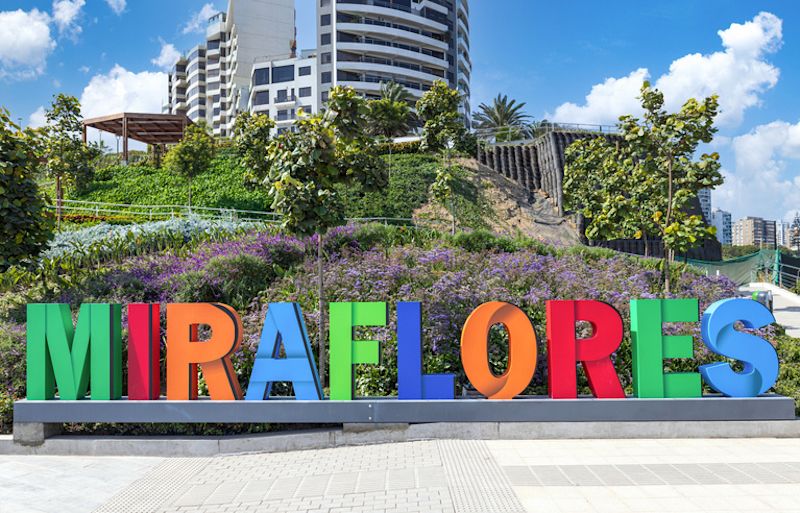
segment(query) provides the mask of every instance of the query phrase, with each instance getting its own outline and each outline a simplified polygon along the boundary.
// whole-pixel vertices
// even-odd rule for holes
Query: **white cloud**
[[[146,71],[135,73],[127,70],[119,65],[115,65],[108,74],[101,74],[95,75],[84,89],[81,95],[80,100],[83,115],[88,118],[117,113],[125,111],[129,112],[160,113],[167,86],[167,75],[163,73]]]
[[[85,0],[53,0],[53,10],[52,19],[59,31],[59,34],[74,38],[82,32],[82,28],[77,24],[77,20],[85,3]]]
[[[125,10],[126,6],[126,0],[106,0],[106,2],[109,6],[117,15],[121,15],[124,10]]]
[[[724,50],[705,55],[697,53],[684,56],[672,62],[669,72],[657,78],[654,85],[664,92],[666,107],[675,111],[689,97],[701,98],[715,93],[720,96],[719,124],[725,126],[736,126],[741,123],[745,110],[760,105],[760,94],[776,85],[780,70],[765,60],[765,56],[776,51],[782,45],[782,20],[771,13],[762,12],[744,24],[732,23],[728,29],[718,31]],[[603,83],[594,86],[582,105],[564,103],[547,117],[556,121],[583,123],[615,123],[620,115],[641,113],[636,98],[642,80],[649,76],[647,68],[641,68],[623,78],[607,78]]]
[[[124,112],[160,113],[165,98],[168,79],[166,73],[145,71],[137,73],[129,71],[117,64],[106,74],[100,74],[93,76],[81,94],[80,101],[84,118],[90,118]],[[101,139],[108,143],[113,143],[113,136],[90,129],[87,135],[89,140],[94,141]],[[145,145],[130,140],[130,149],[143,149]]]
[[[181,53],[177,50],[173,44],[167,43],[162,40],[161,43],[161,48],[159,56],[151,60],[152,64],[164,70],[170,70],[180,57]]]
[[[733,138],[731,144],[734,154],[735,168],[724,170],[725,182],[714,194],[716,202],[721,208],[731,211],[735,218],[747,215],[755,215],[771,219],[791,219],[794,210],[798,208],[798,198],[800,198],[800,173],[795,172],[800,166],[800,122],[793,124],[782,121],[777,121],[758,126],[746,134]]]
[[[219,11],[210,3],[206,3],[200,11],[193,14],[183,29],[183,34],[188,34],[194,32],[203,32],[209,19]]]
[[[51,36],[49,24],[51,18],[45,13],[33,8],[30,12],[21,10],[0,12],[0,71],[0,78],[23,79],[31,79],[43,74],[46,67],[46,61],[48,56],[57,45]]]
[[[43,126],[47,123],[46,116],[45,108],[43,106],[39,106],[36,111],[31,114],[28,121],[28,126],[32,128],[37,128]]]
[[[88,74],[90,70],[90,69],[88,66],[84,65],[79,68],[79,72],[80,71],[85,74]]]
[[[637,98],[643,82],[649,78],[649,73],[647,69],[641,68],[621,78],[608,78],[602,83],[594,85],[586,98],[586,103],[582,106],[570,102],[560,105],[553,114],[549,114],[544,117],[551,121],[555,121],[594,124],[602,124],[615,123],[618,117],[625,113],[635,113],[641,110],[640,104]]]

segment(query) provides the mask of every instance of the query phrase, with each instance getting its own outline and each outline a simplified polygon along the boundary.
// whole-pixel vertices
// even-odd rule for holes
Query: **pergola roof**
[[[120,113],[112,115],[83,120],[84,129],[92,128],[111,133],[124,138],[128,138],[150,145],[177,143],[182,139],[185,127],[193,122],[185,115],[137,113]]]

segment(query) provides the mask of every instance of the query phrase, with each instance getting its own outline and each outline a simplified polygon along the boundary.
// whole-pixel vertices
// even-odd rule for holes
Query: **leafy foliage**
[[[472,115],[477,128],[495,131],[496,141],[503,142],[521,138],[527,130],[525,126],[530,123],[531,117],[524,112],[526,102],[518,102],[513,99],[509,100],[508,96],[498,94],[491,104],[482,103],[479,107],[479,111]]]
[[[456,225],[456,218],[454,205],[452,200],[454,183],[456,179],[452,166],[442,166],[437,171],[435,182],[431,186],[431,195],[437,202],[450,212],[452,223],[451,233],[455,235]]]
[[[388,138],[406,135],[409,131],[411,116],[411,110],[408,104],[404,101],[396,101],[385,99],[372,100],[368,101],[369,134],[376,136],[380,136]]]
[[[715,233],[714,228],[707,226],[701,216],[689,213],[689,205],[697,196],[699,190],[714,188],[722,183],[718,153],[702,154],[698,160],[694,160],[699,143],[709,143],[715,134],[714,121],[718,111],[718,97],[712,96],[702,101],[690,98],[677,113],[668,113],[663,109],[664,95],[645,82],[641,90],[641,100],[645,113],[642,121],[630,115],[619,118],[622,141],[604,138],[578,141],[567,150],[564,188],[568,207],[580,212],[589,220],[586,236],[592,239],[607,239],[653,235],[661,237],[669,253],[664,262],[666,287],[669,291],[669,264],[676,252],[684,253]]]
[[[267,150],[271,137],[271,133],[275,125],[274,121],[264,114],[244,112],[238,115],[235,121],[233,131],[233,139],[236,152],[242,165],[247,169],[252,170],[255,176],[264,175],[267,171]]]
[[[458,111],[461,101],[461,94],[456,90],[451,88],[443,81],[436,81],[430,90],[425,93],[416,105],[418,115],[423,122],[422,147],[423,151],[441,151],[456,145],[466,133],[466,128],[463,120]]]
[[[5,272],[10,266],[31,263],[44,248],[52,236],[52,219],[46,212],[43,198],[34,177],[37,167],[37,162],[30,140],[10,119],[7,111],[3,109],[0,112],[0,238],[3,242],[0,251],[0,273]]]
[[[330,227],[344,224],[345,211],[336,188],[337,184],[358,184],[366,191],[377,190],[387,185],[386,164],[377,156],[374,141],[366,136],[367,114],[368,109],[365,101],[351,88],[336,87],[330,92],[327,112],[320,115],[302,117],[295,125],[296,131],[287,132],[274,139],[268,147],[268,172],[260,178],[272,200],[272,210],[282,215],[282,227],[293,233],[304,235],[323,233]]]
[[[381,98],[393,102],[402,102],[409,103],[413,97],[406,87],[393,81],[381,83]]]
[[[191,205],[192,193],[192,179],[207,170],[215,154],[215,140],[208,132],[207,127],[202,123],[187,125],[182,140],[170,149],[164,158],[164,164],[167,169],[184,177],[189,181],[189,205]]]
[[[58,93],[46,113],[47,124],[38,130],[41,137],[38,145],[45,172],[57,182],[57,198],[63,198],[63,188],[74,188],[81,192],[92,181],[94,169],[93,161],[101,155],[100,147],[94,144],[88,145],[82,141],[82,119],[80,102],[74,97]]]

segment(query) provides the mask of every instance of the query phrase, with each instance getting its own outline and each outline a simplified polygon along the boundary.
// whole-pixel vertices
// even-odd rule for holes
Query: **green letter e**
[[[29,304],[27,308],[27,399],[32,400],[46,400],[54,398],[56,386],[61,400],[85,399],[91,375],[91,400],[107,400],[120,398],[122,385],[121,341],[121,306],[109,304],[85,304],[80,307],[77,325],[73,327],[69,304]]]

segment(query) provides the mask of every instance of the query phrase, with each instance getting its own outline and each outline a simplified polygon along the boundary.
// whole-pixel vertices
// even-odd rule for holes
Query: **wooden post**
[[[123,142],[123,160],[127,166],[129,158],[128,151],[128,122],[127,115],[123,113],[123,128],[122,132]]]
[[[82,139],[84,144],[88,143],[87,142],[87,128],[85,124],[82,124]]]

